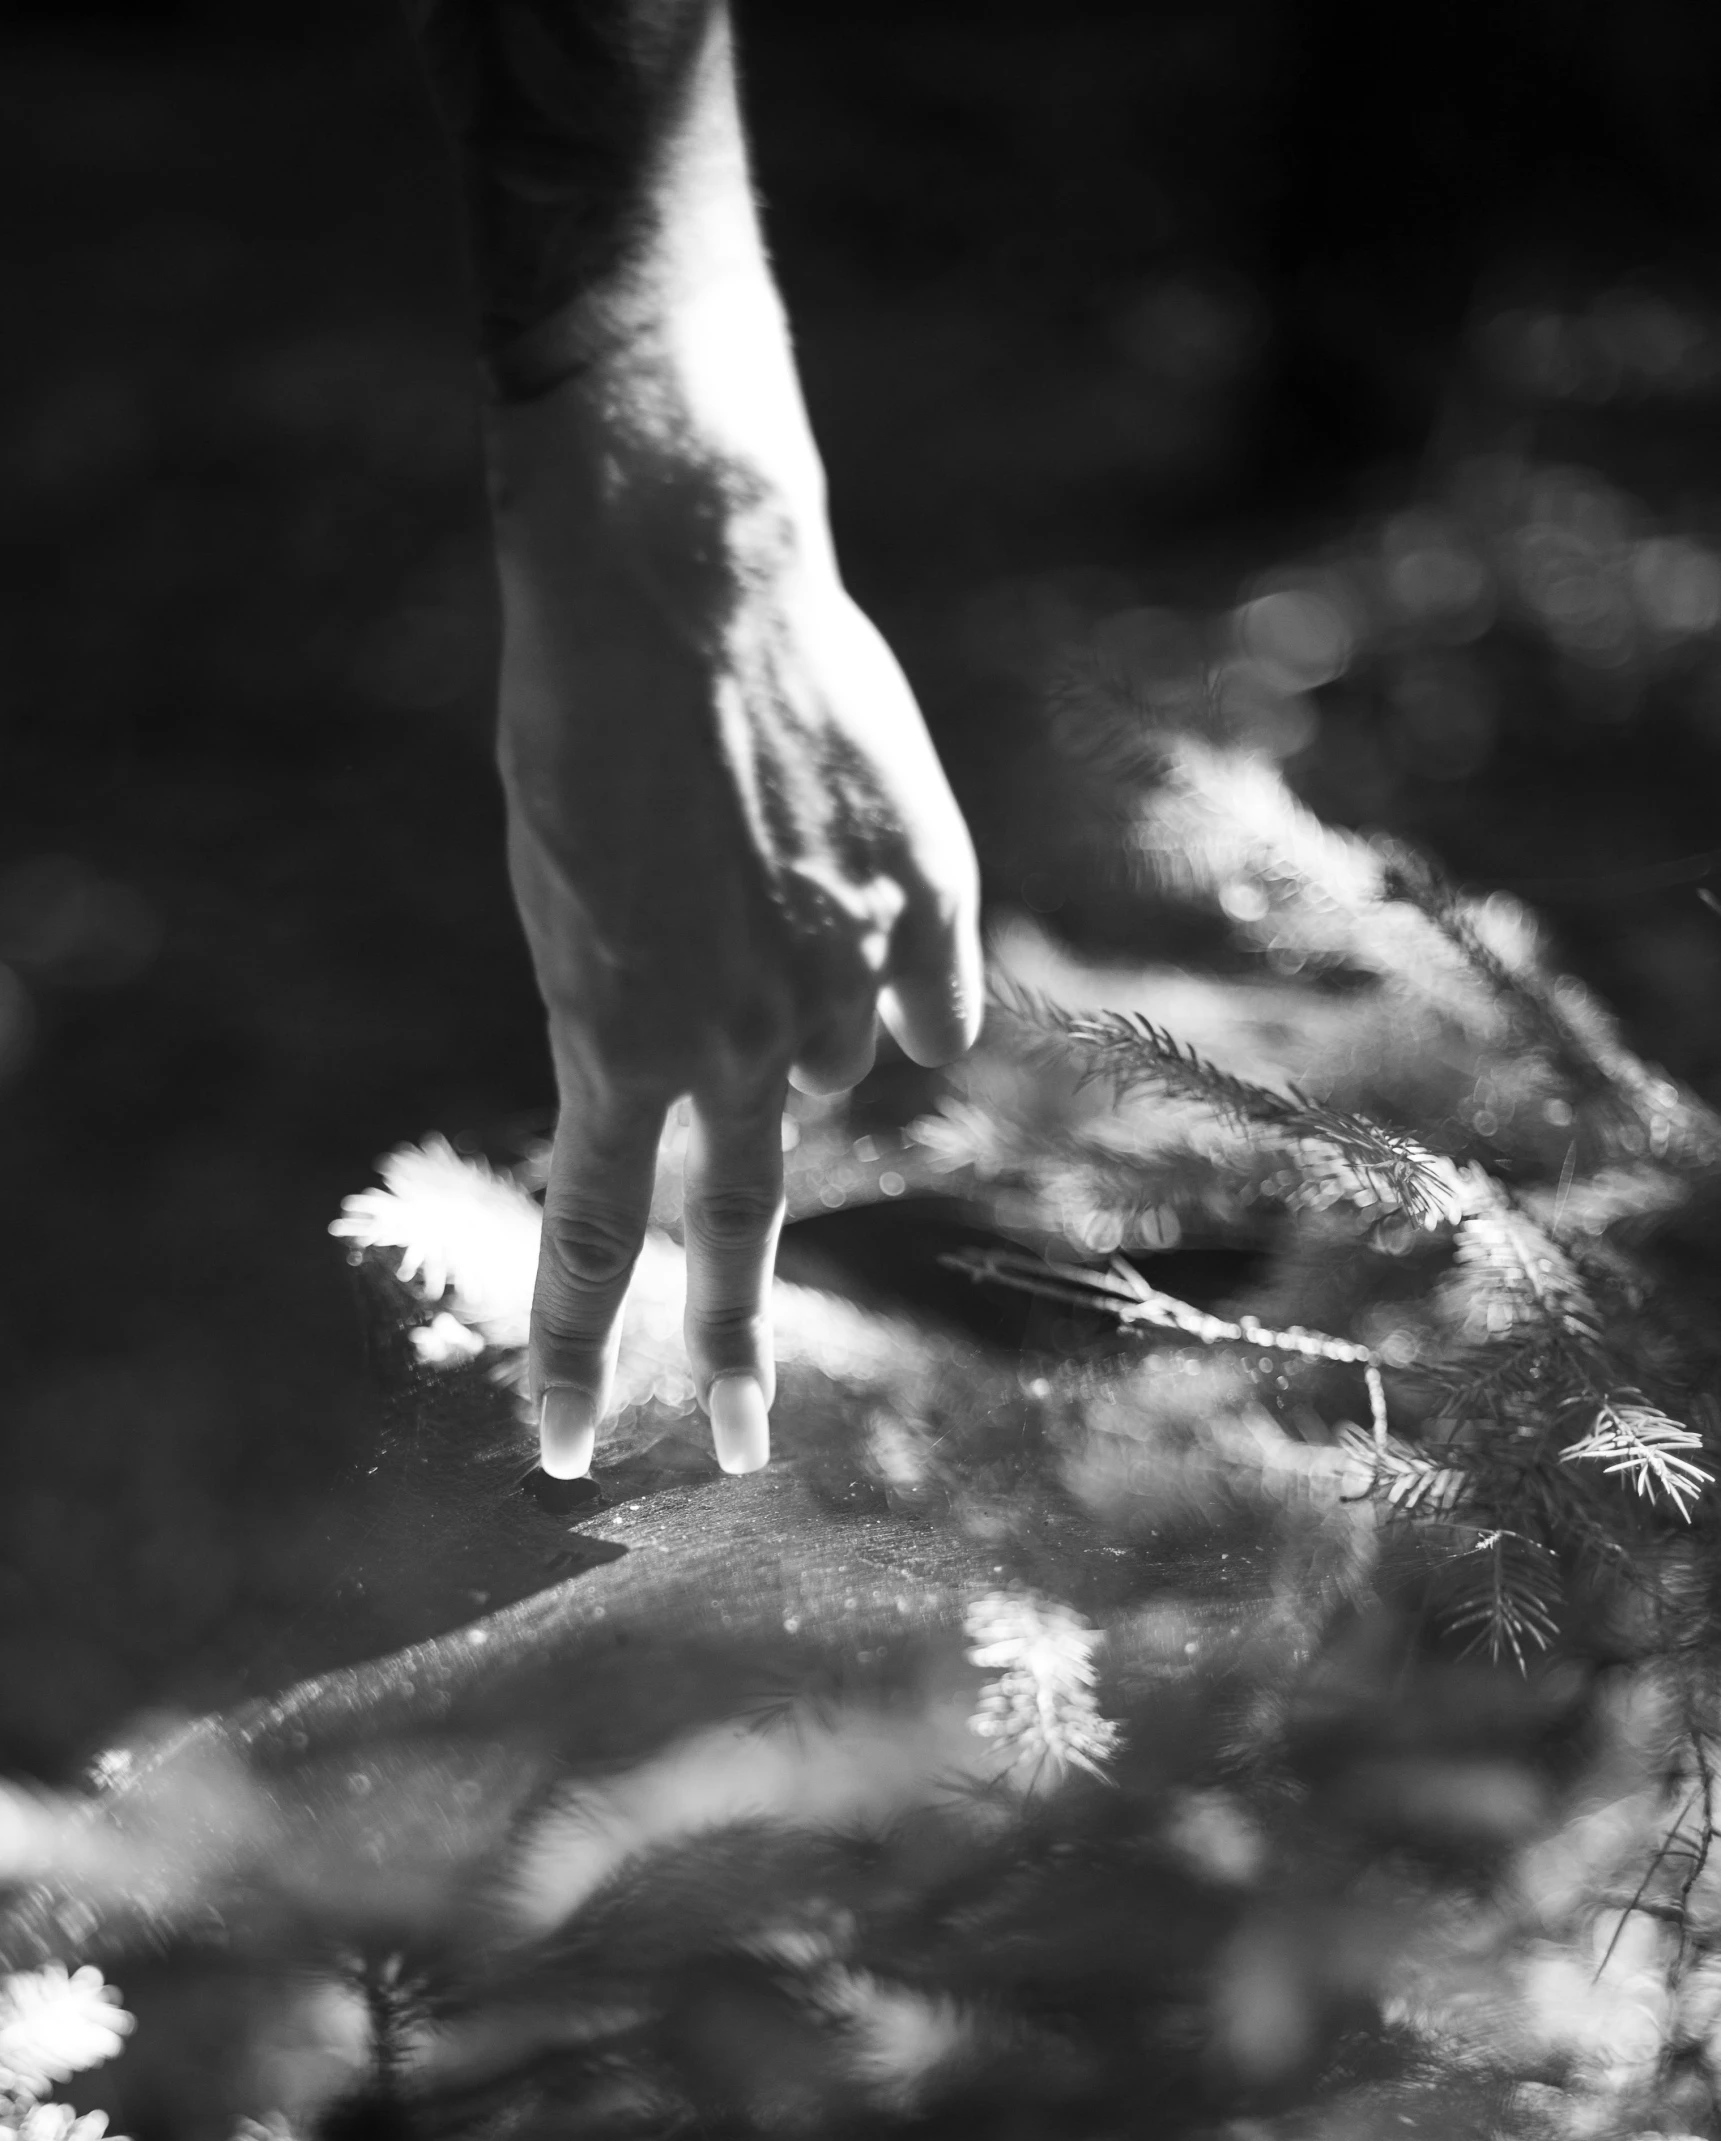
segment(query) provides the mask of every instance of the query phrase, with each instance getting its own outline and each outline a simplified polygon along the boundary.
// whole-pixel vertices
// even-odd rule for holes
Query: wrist
[[[649,452],[684,460],[690,452],[731,459],[771,473],[779,483],[822,497],[822,473],[800,387],[787,320],[763,254],[750,261],[712,262],[701,273],[653,278],[651,288],[632,287],[589,294],[566,306],[489,361],[493,392],[485,421],[492,440],[522,426],[526,410],[545,403],[561,410],[569,427],[586,429],[614,460]]]
[[[779,525],[803,563],[831,561],[822,465],[805,411],[783,310],[761,252],[751,260],[732,258],[658,289],[649,308],[586,300],[560,314],[541,353],[549,373],[544,388],[528,398],[497,398],[485,412],[485,432],[499,536],[511,525],[550,517],[570,532],[583,525],[595,541],[616,516],[681,526],[690,545],[727,545],[758,515]]]

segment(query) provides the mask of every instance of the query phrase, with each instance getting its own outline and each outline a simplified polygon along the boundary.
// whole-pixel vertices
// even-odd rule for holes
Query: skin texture
[[[909,688],[883,640],[843,590],[828,531],[822,478],[748,184],[726,16],[718,6],[618,0],[444,0],[419,24],[443,106],[464,149],[494,398],[485,423],[503,618],[499,746],[513,884],[546,1008],[561,1101],[533,1317],[530,1375],[546,1470],[564,1478],[586,1471],[609,1392],[621,1307],[646,1224],[658,1140],[669,1105],[689,1094],[687,1343],[721,1464],[745,1472],[765,1462],[774,1378],[767,1304],[782,1205],[781,1118],[787,1078],[814,1092],[844,1089],[871,1066],[877,1013],[917,1062],[950,1061],[974,1040],[981,998],[975,859]]]

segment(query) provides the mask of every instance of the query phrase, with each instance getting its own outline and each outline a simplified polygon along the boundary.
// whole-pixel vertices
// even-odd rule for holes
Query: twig
[[[1377,1357],[1371,1348],[1299,1326],[1271,1327],[1246,1314],[1230,1322],[1149,1285],[1128,1261],[1115,1256],[1104,1274],[1048,1266],[1024,1252],[976,1248],[941,1257],[943,1265],[965,1273],[977,1283],[988,1280],[1075,1307],[1101,1310],[1125,1325],[1144,1324],[1176,1331],[1207,1345],[1240,1344],[1363,1367],[1375,1447],[1384,1452],[1388,1430],[1385,1391]]]

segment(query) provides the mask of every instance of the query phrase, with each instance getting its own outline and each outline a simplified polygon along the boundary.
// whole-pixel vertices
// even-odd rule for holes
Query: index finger
[[[665,1102],[617,1094],[605,1100],[563,1105],[552,1151],[531,1320],[528,1391],[538,1411],[542,1470],[556,1478],[581,1477],[590,1467],[598,1422],[607,1406],[613,1382],[623,1305],[648,1222]]]

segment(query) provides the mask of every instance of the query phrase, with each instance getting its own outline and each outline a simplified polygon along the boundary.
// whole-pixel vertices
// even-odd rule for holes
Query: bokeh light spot
[[[1673,635],[1687,636],[1713,631],[1721,620],[1721,558],[1697,543],[1672,537],[1651,539],[1636,545],[1631,567],[1631,584],[1640,614],[1650,626]]]
[[[1354,640],[1352,627],[1335,602],[1313,588],[1289,588],[1263,594],[1244,604],[1237,613],[1238,638],[1243,648],[1289,691],[1306,691],[1342,676],[1350,661]]]

